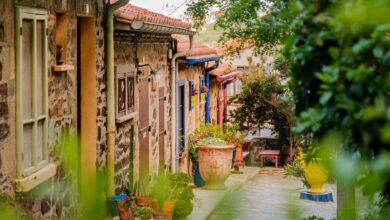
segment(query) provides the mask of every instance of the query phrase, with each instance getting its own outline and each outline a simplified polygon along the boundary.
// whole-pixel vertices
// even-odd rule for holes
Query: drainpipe
[[[107,6],[106,25],[107,30],[106,35],[106,62],[107,68],[106,72],[107,78],[107,187],[106,192],[108,196],[114,196],[115,192],[114,174],[115,146],[116,127],[115,124],[115,93],[114,89],[115,84],[114,73],[114,12],[121,7],[127,4],[129,0],[119,0],[114,3]]]
[[[176,166],[178,159],[178,155],[176,151],[177,144],[176,141],[177,140],[176,125],[177,120],[176,115],[177,100],[176,99],[176,82],[178,66],[176,66],[176,60],[181,57],[185,57],[192,51],[193,45],[193,39],[194,35],[189,35],[190,39],[190,47],[188,51],[184,52],[175,53],[172,58],[171,61],[171,72],[172,78],[171,85],[172,103],[173,107],[171,113],[172,111],[172,128],[171,132],[172,142],[172,146],[173,146],[171,151],[172,157],[171,165],[173,173],[174,172],[176,172],[178,168]]]

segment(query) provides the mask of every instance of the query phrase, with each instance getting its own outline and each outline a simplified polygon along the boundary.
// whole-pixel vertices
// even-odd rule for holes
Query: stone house
[[[176,119],[176,128],[177,135],[176,144],[177,152],[180,152],[179,158],[176,162],[182,172],[190,173],[190,165],[188,162],[188,152],[187,139],[190,134],[203,123],[209,122],[210,109],[209,92],[209,75],[207,67],[207,63],[215,62],[218,58],[216,50],[209,47],[203,44],[195,44],[189,53],[182,57],[178,61],[178,73],[176,81],[177,93],[177,97],[175,105],[177,110]],[[190,44],[189,39],[183,36],[175,35],[174,37],[177,42],[178,53],[190,50]]]
[[[80,160],[84,164],[80,168],[80,173],[87,177],[93,177],[96,172],[96,164],[104,166],[103,153],[106,144],[106,116],[104,44],[104,2],[96,0],[76,1],[34,0],[5,0],[0,2],[0,80],[0,192],[13,196],[18,192],[25,193],[26,199],[22,202],[28,214],[36,218],[53,217],[61,214],[59,207],[55,205],[67,194],[56,188],[56,183],[64,174],[59,173],[55,148],[65,131],[81,134]],[[29,192],[43,187],[50,190],[50,197],[41,199],[29,199]]]
[[[129,158],[131,131],[130,127],[134,125],[134,140],[135,146],[134,174],[136,178],[141,180],[151,178],[161,169],[175,171],[175,162],[176,154],[171,135],[175,128],[172,109],[173,103],[172,92],[175,92],[176,85],[173,78],[171,63],[176,64],[172,57],[179,51],[171,34],[183,34],[185,39],[196,34],[191,29],[191,25],[180,20],[171,18],[128,4],[118,10],[115,17],[115,48],[116,102],[116,143],[115,162],[116,174],[115,179],[117,188],[115,192],[119,192],[128,186]]]
[[[78,154],[80,167],[78,172],[83,179],[96,180],[99,169],[108,168],[108,195],[121,192],[128,186],[128,178],[130,170],[130,149],[134,148],[134,175],[136,179],[150,178],[161,169],[176,171],[176,148],[172,146],[176,129],[174,104],[176,89],[175,75],[178,56],[176,41],[172,38],[171,34],[180,34],[192,37],[195,33],[190,24],[127,4],[114,12],[114,32],[106,23],[110,18],[110,10],[120,6],[124,0],[108,5],[102,0],[3,0],[0,4],[0,37],[0,193],[15,197],[15,193],[23,193],[25,199],[19,203],[33,219],[55,218],[68,215],[62,205],[68,194],[58,183],[66,179],[67,175],[59,167],[57,151],[62,136],[68,133],[80,134],[79,146],[74,146]],[[47,197],[36,199],[31,193],[41,189],[48,191]],[[114,147],[112,151],[110,137],[114,137]],[[114,128],[110,127],[114,118]],[[111,65],[114,71],[111,76]]]
[[[233,83],[237,81],[241,72],[237,70],[237,67],[232,64],[227,62],[219,63],[216,68],[210,71],[210,99],[211,107],[210,111],[211,121],[212,124],[217,124],[222,126],[223,124],[228,122],[228,112],[229,108],[228,103],[228,86]]]

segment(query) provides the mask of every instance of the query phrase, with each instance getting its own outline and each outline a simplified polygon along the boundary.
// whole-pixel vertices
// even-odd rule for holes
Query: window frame
[[[46,10],[33,8],[23,7],[16,7],[15,34],[15,45],[16,67],[16,150],[17,172],[17,177],[19,178],[28,176],[40,170],[49,164],[48,149],[48,122],[49,118],[48,109],[48,38],[48,15]],[[22,63],[24,51],[23,50],[23,31],[22,29],[24,20],[32,20],[32,25],[33,31],[32,35],[31,74],[31,115],[30,119],[24,120],[23,115],[24,106],[23,99],[23,68]],[[38,116],[36,103],[38,99],[36,92],[38,68],[37,61],[37,21],[43,21],[43,38],[42,51],[43,55],[42,60],[42,104],[42,114]],[[23,143],[24,133],[24,126],[28,124],[32,124],[32,129],[31,133],[32,137],[31,154],[32,167],[24,168],[24,163],[25,155]],[[36,155],[38,138],[42,138],[42,160],[37,161]],[[43,120],[43,137],[37,137],[38,125]]]
[[[117,123],[121,123],[125,121],[129,120],[137,116],[136,107],[136,99],[135,101],[136,93],[135,95],[136,89],[136,70],[135,65],[127,64],[123,64],[119,65],[115,65],[115,103],[116,121]],[[124,100],[125,110],[124,108],[124,113],[120,112],[119,109],[119,90],[118,92],[119,86],[119,80],[123,80],[124,79],[125,92]],[[133,83],[132,82],[133,88],[133,93],[132,91],[133,96],[132,100],[133,104],[132,106],[128,106],[129,102],[129,79],[132,79]]]

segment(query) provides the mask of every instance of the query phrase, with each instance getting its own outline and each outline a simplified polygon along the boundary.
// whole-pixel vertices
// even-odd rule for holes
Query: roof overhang
[[[214,61],[218,60],[219,57],[215,55],[205,55],[201,56],[191,57],[186,57],[186,63],[189,64],[193,64],[202,63],[210,61]]]
[[[149,33],[170,34],[174,34],[187,35],[192,36],[196,34],[196,31],[179,27],[170,26],[168,25],[158,24],[141,21],[132,21],[132,22],[125,19],[120,18],[116,18],[115,27],[116,30],[128,31],[145,32]]]
[[[221,83],[228,83],[232,82],[238,78],[241,73],[241,71],[236,71],[232,72],[228,74],[217,76],[216,77],[217,81]]]

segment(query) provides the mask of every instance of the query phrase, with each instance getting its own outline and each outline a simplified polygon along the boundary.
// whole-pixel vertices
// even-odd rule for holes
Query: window
[[[135,88],[135,69],[134,65],[118,65],[115,67],[116,75],[116,117],[118,123],[125,121],[133,117],[135,112],[135,94],[134,96]]]
[[[48,48],[47,41],[47,15],[45,10],[33,9],[21,7],[17,9],[16,32],[16,115],[17,165],[17,176],[22,177],[27,176],[46,166],[48,163],[47,141],[48,137],[48,85],[47,72],[48,68],[47,53]]]
[[[236,79],[238,80],[235,82],[235,95],[243,93],[242,92],[242,81],[240,79]]]

